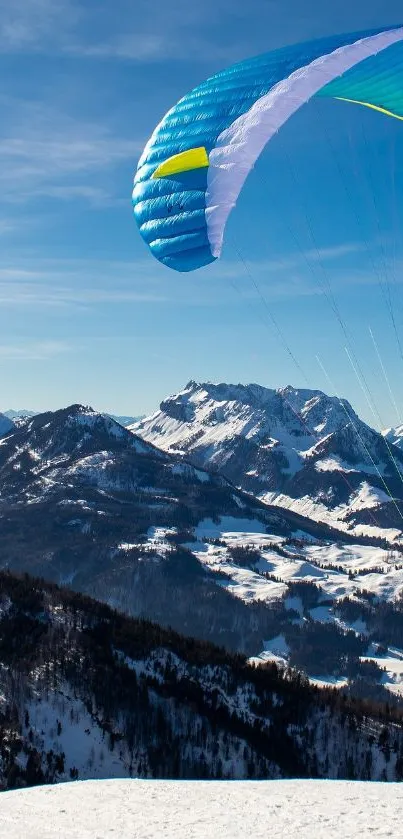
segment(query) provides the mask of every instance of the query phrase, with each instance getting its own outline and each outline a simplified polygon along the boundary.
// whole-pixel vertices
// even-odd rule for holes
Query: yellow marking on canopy
[[[153,174],[152,178],[166,177],[188,171],[209,166],[209,159],[205,147],[199,147],[190,149],[172,156],[159,165]]]
[[[403,122],[403,116],[394,113],[380,106],[376,106],[376,105],[358,100],[342,97],[334,97],[341,101],[348,102],[364,106],[388,116],[395,118]]]

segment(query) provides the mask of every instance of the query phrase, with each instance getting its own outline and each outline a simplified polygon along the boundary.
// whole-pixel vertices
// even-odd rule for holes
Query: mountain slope
[[[229,778],[330,777],[395,781],[403,778],[403,721],[401,713],[339,698],[335,692],[310,687],[298,674],[280,672],[274,664],[261,668],[250,667],[242,656],[234,656],[217,647],[180,636],[148,622],[129,619],[92,600],[30,578],[0,573],[0,785],[9,788],[80,777],[114,777]]]
[[[217,782],[187,782],[137,781],[106,781],[75,783],[2,794],[2,807],[0,822],[8,839],[21,839],[30,824],[30,839],[94,839],[111,835],[126,837],[131,836],[134,823],[139,835],[148,839],[202,839],[216,834],[224,839],[240,839],[246,834],[258,839],[298,839],[310,836],[320,839],[362,839],[373,835],[379,837],[399,837],[403,816],[402,785],[315,781]]]
[[[5,414],[0,413],[0,438],[4,437],[12,431],[15,427],[13,421]]]
[[[158,412],[129,428],[144,439],[171,453],[180,453],[199,466],[216,469],[239,487],[267,502],[289,508],[315,519],[357,534],[381,532],[390,539],[401,537],[403,518],[403,453],[381,435],[362,422],[348,403],[318,391],[300,390],[288,387],[275,391],[256,385],[197,384],[191,380],[182,392],[163,401]],[[390,496],[396,496],[398,503],[393,503]]]

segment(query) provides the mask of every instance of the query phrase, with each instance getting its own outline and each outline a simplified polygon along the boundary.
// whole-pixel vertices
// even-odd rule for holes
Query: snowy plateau
[[[0,833],[8,839],[18,839],[29,834],[29,839],[158,839],[201,839],[214,836],[223,839],[242,839],[246,834],[258,839],[342,839],[361,839],[372,836],[381,838],[401,836],[403,816],[403,791],[401,785],[317,781],[227,782],[86,781],[1,794]]]

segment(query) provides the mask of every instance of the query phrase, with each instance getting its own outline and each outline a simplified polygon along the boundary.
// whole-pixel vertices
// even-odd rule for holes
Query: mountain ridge
[[[3,416],[4,416],[13,421],[25,420],[46,412],[22,409],[16,410],[10,409],[3,412]],[[112,419],[113,419],[125,427],[139,421],[144,418],[144,415],[133,416],[129,415],[117,415],[103,412]]]

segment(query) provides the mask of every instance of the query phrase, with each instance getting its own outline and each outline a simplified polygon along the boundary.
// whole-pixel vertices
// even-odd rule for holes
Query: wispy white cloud
[[[86,202],[96,208],[104,208],[110,206],[119,206],[122,204],[128,205],[130,200],[130,191],[128,187],[126,198],[121,198],[115,197],[104,187],[84,183],[56,185],[54,186],[50,183],[35,186],[29,194],[33,197],[37,198],[42,196],[55,199],[59,201],[72,201],[77,200]],[[29,196],[24,193],[25,198]],[[0,236],[1,234],[1,224],[0,226]]]
[[[247,269],[242,260],[249,266],[255,275],[276,275],[298,271],[305,272],[309,270],[321,272],[326,265],[343,261],[347,257],[361,254],[369,247],[362,242],[347,242],[335,245],[313,249],[301,247],[299,251],[291,253],[288,250],[284,257],[274,256],[272,260],[267,258],[258,260],[254,259],[248,260],[242,252],[242,258],[221,260],[219,272],[229,277],[247,276]]]
[[[114,59],[128,61],[136,63],[147,63],[174,60],[178,62],[191,60],[200,64],[215,64],[224,66],[242,56],[242,52],[236,42],[225,44],[212,41],[208,34],[204,35],[197,31],[197,26],[193,31],[190,25],[183,27],[168,27],[159,34],[147,31],[139,32],[134,25],[132,32],[119,34],[91,44],[78,40],[69,44],[65,50],[71,54],[83,57],[97,59]]]
[[[225,62],[240,55],[240,45],[232,39],[225,39],[213,22],[221,15],[228,19],[248,18],[248,10],[241,8],[237,10],[231,0],[205,0],[200,4],[179,0],[172,3],[159,2],[157,6],[146,0],[118,0],[113,4],[86,4],[81,0],[14,0],[0,4],[0,52],[38,52],[50,54],[58,53],[96,59],[121,59],[133,62],[148,62],[169,59],[198,61],[202,63],[213,60]]]
[[[75,349],[74,345],[59,341],[31,341],[11,344],[0,344],[0,363],[3,361],[42,361],[50,359],[60,354],[70,352]]]
[[[169,297],[149,292],[124,289],[101,289],[58,287],[53,289],[48,285],[39,283],[27,285],[20,284],[16,287],[10,284],[0,283],[0,304],[4,307],[27,307],[31,309],[48,307],[65,308],[87,308],[102,304],[145,303],[152,304],[169,302]]]
[[[47,48],[64,40],[67,34],[73,31],[77,26],[82,16],[79,4],[69,0],[13,0],[9,2],[5,1],[0,4],[0,50],[4,52],[36,51]]]
[[[22,221],[14,217],[5,217],[0,219],[0,237],[5,236],[15,231],[20,228],[22,224],[26,223],[26,218]]]
[[[145,303],[149,304],[168,303],[170,299],[169,286],[154,276],[152,260],[137,263],[90,259],[75,260],[71,259],[50,260],[29,258],[0,268],[0,304],[4,307],[14,308],[27,307],[31,309],[48,307],[61,308],[90,308],[95,306],[128,303]]]
[[[257,302],[258,294],[251,280],[251,275],[264,297],[270,302],[289,298],[307,297],[322,294],[325,286],[317,275],[308,271],[304,262],[300,264],[306,269],[299,272],[300,262],[292,257],[282,262],[263,260],[248,263],[248,272],[242,262],[223,260],[210,266],[202,272],[184,277],[159,265],[150,256],[133,262],[129,261],[89,259],[61,259],[53,260],[31,257],[29,261],[21,258],[0,268],[0,304],[4,307],[28,307],[32,309],[45,307],[85,309],[108,305],[130,304],[135,305],[216,306],[241,305],[243,301]],[[353,242],[320,250],[322,264],[329,263],[333,290],[336,295],[347,287],[372,286],[378,282],[378,276],[361,266],[354,268],[342,261],[350,254],[360,254],[361,246]],[[233,283],[240,294],[234,295]]]
[[[0,193],[2,201],[21,203],[29,198],[47,195],[58,199],[69,200],[78,198],[96,205],[108,204],[116,198],[108,189],[108,173],[123,161],[130,161],[133,170],[144,140],[134,140],[116,135],[109,127],[70,115],[56,107],[52,107],[38,102],[8,101],[7,117],[0,128]],[[128,184],[128,197],[131,191]]]
[[[3,179],[13,179],[17,171],[20,182],[32,177],[51,179],[57,176],[109,165],[133,155],[135,145],[130,141],[110,136],[102,137],[83,124],[79,135],[66,135],[64,131],[57,128],[50,137],[38,136],[38,132],[32,132],[30,136],[20,137],[9,137],[0,139],[0,158],[5,164],[2,174]]]
[[[299,9],[298,0],[285,0],[280,4],[275,0],[250,0],[246,3],[235,0],[205,0],[201,3],[191,3],[187,0],[175,0],[171,3],[161,0],[152,3],[147,0],[117,0],[113,3],[86,2],[82,0],[2,0],[0,7],[0,52],[36,52],[100,58],[129,60],[133,62],[146,62],[169,59],[177,61],[188,60],[194,62],[223,63],[243,57],[253,49],[254,53],[276,47],[279,42],[289,43],[342,30],[347,18],[351,29],[385,25],[385,9],[375,11],[370,3],[365,11],[360,3],[355,10],[350,0],[340,0],[331,13],[324,13],[323,0],[310,0],[309,14]],[[234,26],[238,37],[230,36]]]

